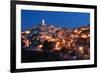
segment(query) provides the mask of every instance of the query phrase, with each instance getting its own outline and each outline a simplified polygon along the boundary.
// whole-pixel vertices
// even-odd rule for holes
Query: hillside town
[[[46,24],[45,20],[43,19],[41,23],[39,25],[31,27],[33,28],[31,29],[27,29],[29,30],[23,31],[21,33],[21,39],[22,55],[22,62],[36,62],[53,61],[59,61],[76,60],[85,60],[90,59],[90,27],[89,25],[71,29],[66,27],[66,28],[54,26],[55,25]]]

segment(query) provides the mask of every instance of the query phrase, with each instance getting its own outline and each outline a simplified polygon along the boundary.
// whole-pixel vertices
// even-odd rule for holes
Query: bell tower
[[[42,23],[43,27],[45,25],[45,21],[46,20],[42,19]]]

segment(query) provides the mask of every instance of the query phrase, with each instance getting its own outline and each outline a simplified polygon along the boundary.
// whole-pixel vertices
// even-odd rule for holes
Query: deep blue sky
[[[42,19],[45,19],[46,24],[47,24],[50,25],[48,24],[60,27],[73,28],[79,27],[85,25],[89,25],[90,23],[90,14],[88,13],[84,13],[80,12],[82,13],[76,12],[62,12],[48,11],[43,11],[29,10],[21,10],[21,23],[22,27],[21,25],[22,31],[23,31],[27,29],[29,29],[33,27],[33,26],[37,26],[36,25],[41,23]]]

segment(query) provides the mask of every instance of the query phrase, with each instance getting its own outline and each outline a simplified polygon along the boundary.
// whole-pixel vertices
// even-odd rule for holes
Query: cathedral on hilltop
[[[33,28],[29,30],[22,32],[21,36],[22,50],[23,48],[22,55],[22,61],[24,62],[31,61],[29,62],[33,61],[32,62],[38,61],[36,62],[41,61],[48,61],[52,60],[50,61],[57,60],[83,60],[90,59],[90,26],[83,26],[71,29],[66,27],[65,28],[61,27],[58,27],[52,24],[49,24],[45,22],[45,19],[42,19],[39,25],[35,26],[33,26]],[[25,54],[27,53],[28,55]]]

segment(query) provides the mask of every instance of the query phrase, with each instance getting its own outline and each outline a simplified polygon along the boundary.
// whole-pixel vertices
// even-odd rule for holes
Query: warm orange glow
[[[54,42],[56,40],[52,38],[53,39],[49,40]]]
[[[80,30],[76,29],[75,28],[74,33],[75,33],[79,35],[81,32]]]
[[[74,34],[71,34],[70,37],[73,38],[74,38]]]
[[[89,59],[90,57],[90,26],[86,26],[86,27],[84,26],[76,28],[71,28],[73,29],[67,28],[65,28],[61,27],[61,28],[53,26],[45,25],[44,24],[45,23],[43,19],[43,24],[43,25],[38,26],[38,30],[36,26],[36,29],[35,27],[29,30],[22,32],[21,33],[21,37],[22,49],[23,49],[27,52],[31,50],[32,50],[33,54],[35,54],[34,52],[36,52],[36,55],[37,59],[42,60],[42,57],[44,61],[45,60],[50,59],[50,61],[55,58],[56,61],[56,59],[63,60],[70,60],[74,59],[72,60]],[[39,33],[35,33],[36,30]],[[33,55],[33,60],[35,56],[35,55]],[[27,49],[29,50],[26,50]],[[41,57],[38,57],[39,56]]]
[[[37,48],[41,48],[40,49],[44,46],[42,44],[37,46],[39,47]]]
[[[79,31],[76,29],[75,28],[74,33],[77,33]]]
[[[58,50],[58,52],[61,48],[61,44],[58,40],[55,45],[55,46],[54,50]]]
[[[79,51],[82,55],[84,53],[83,48],[81,45],[79,48]]]
[[[53,49],[59,51],[60,51],[61,48],[59,47],[55,48]]]
[[[60,42],[56,42],[55,48],[56,46],[56,49],[59,45],[60,47]]]
[[[26,31],[21,33],[22,43],[24,43],[24,48],[29,48],[30,44],[31,46],[33,42],[33,40],[37,40],[35,41],[39,40],[39,44],[38,42],[37,45],[34,47],[32,47],[40,51],[45,50],[45,48],[43,49],[41,48],[45,47],[45,43],[45,41],[48,42],[50,42],[50,44],[48,43],[46,43],[47,44],[46,46],[50,46],[51,48],[50,50],[56,51],[55,50],[60,52],[60,50],[62,54],[62,49],[66,49],[63,51],[67,52],[65,51],[69,51],[65,54],[68,54],[70,52],[75,53],[73,52],[80,54],[80,56],[84,56],[85,58],[89,58],[89,54],[84,54],[91,51],[87,50],[85,52],[86,47],[88,49],[90,48],[89,44],[84,45],[84,43],[89,43],[90,37],[89,29],[91,28],[87,27],[82,27],[75,29],[69,29],[71,30],[67,29],[63,29],[53,28],[53,26],[51,26],[52,28],[51,30],[50,27],[49,28],[50,30],[48,31],[43,31],[43,32],[41,31],[38,36],[38,33],[37,36],[32,36],[31,40],[30,38],[27,37],[31,34],[31,31]],[[52,31],[53,33],[53,34],[51,33]],[[40,44],[41,43],[43,44]]]
[[[87,35],[82,35],[81,37],[85,39],[87,38]]]
[[[86,30],[86,28],[81,28],[81,30]]]

